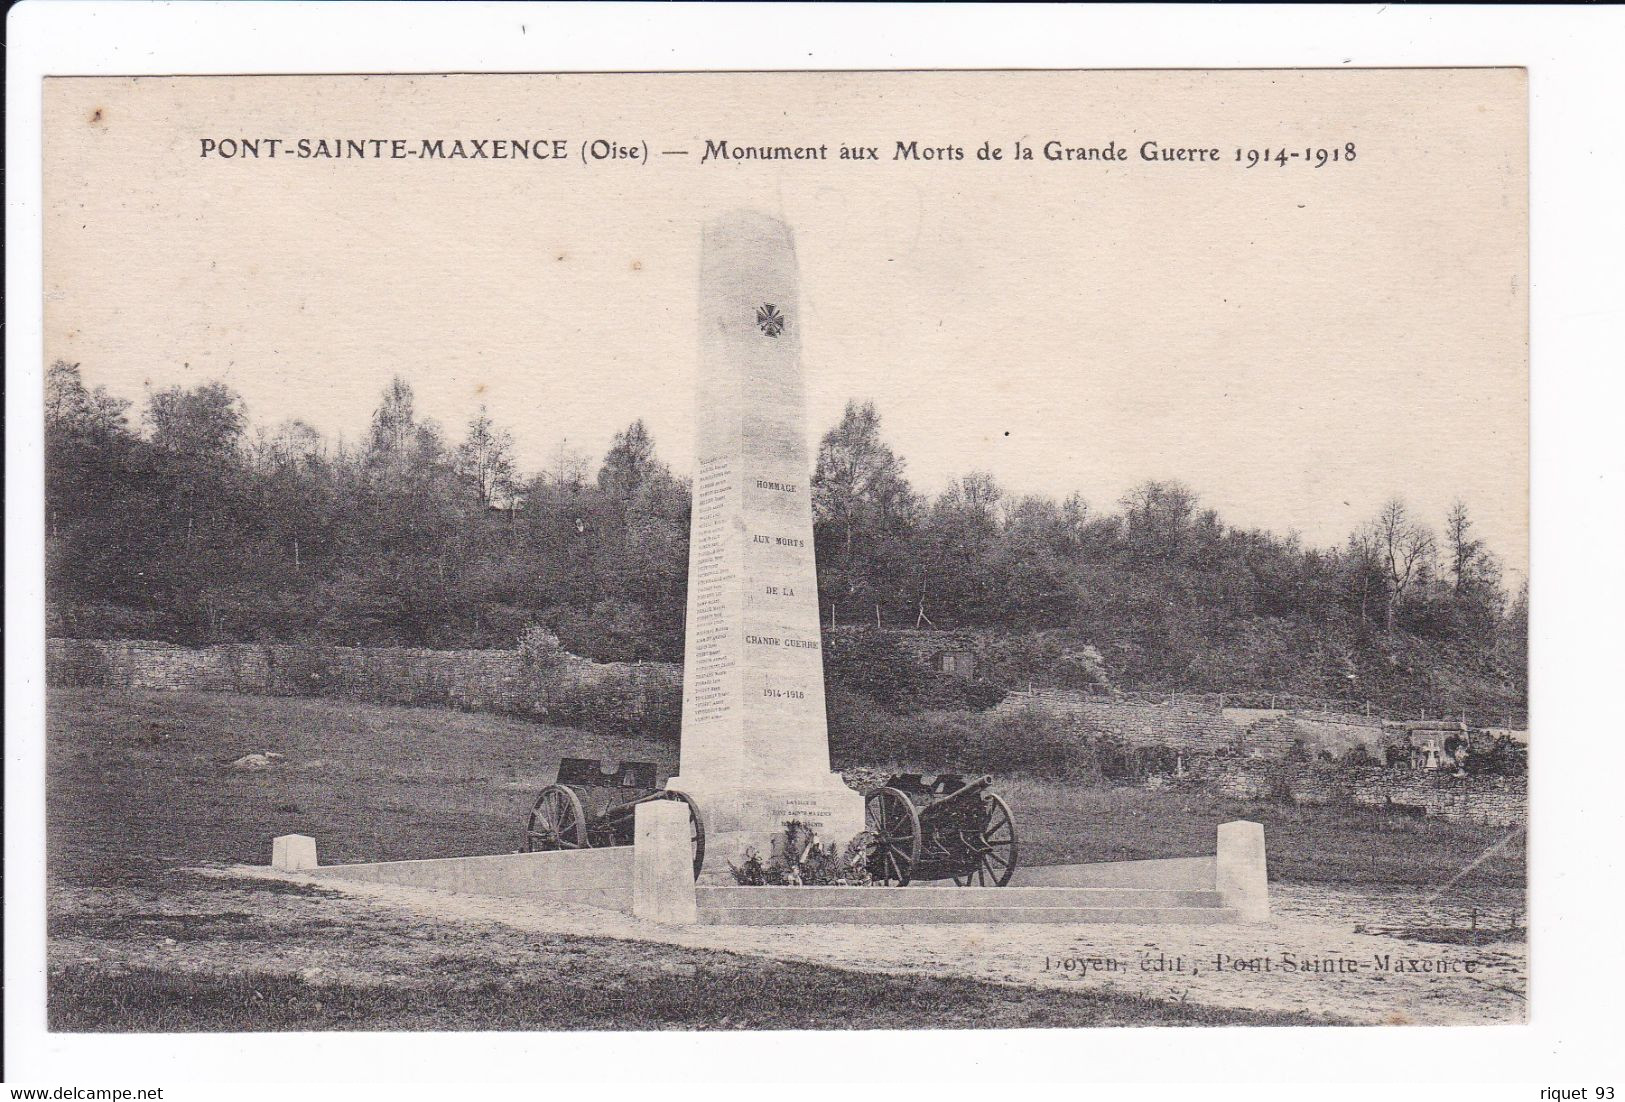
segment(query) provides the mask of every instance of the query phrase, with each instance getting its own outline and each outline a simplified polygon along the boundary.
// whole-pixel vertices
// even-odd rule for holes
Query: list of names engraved
[[[726,561],[726,520],[734,493],[733,466],[727,457],[701,462],[695,478],[693,494],[695,517],[692,528],[695,596],[694,607],[695,627],[691,637],[692,652],[688,658],[688,667],[693,679],[694,716],[701,721],[724,716],[731,708],[726,676],[734,667],[733,649],[724,645],[730,632],[729,587],[735,576]]]

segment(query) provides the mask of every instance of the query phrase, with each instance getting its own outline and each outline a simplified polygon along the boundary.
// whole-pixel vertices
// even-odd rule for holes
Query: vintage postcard
[[[1524,69],[1353,69],[49,77],[43,90],[49,1030],[60,1032],[831,1030],[1124,1026],[1498,1025],[1526,1021],[1528,760],[1529,470],[1528,96]]]

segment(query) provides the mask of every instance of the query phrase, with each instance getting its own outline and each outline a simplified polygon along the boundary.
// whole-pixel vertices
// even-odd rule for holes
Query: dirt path
[[[1260,926],[1085,926],[987,925],[811,927],[663,926],[606,910],[322,879],[320,886],[342,890],[353,900],[409,916],[460,926],[492,924],[523,932],[576,935],[719,950],[882,973],[952,975],[1039,988],[1093,985],[1155,998],[1225,1008],[1297,1012],[1371,1024],[1497,1024],[1525,1021],[1528,953],[1521,939],[1474,946],[1442,944],[1366,931],[1440,924],[1408,892],[1272,885],[1273,920]],[[257,867],[237,867],[224,875],[318,882]]]

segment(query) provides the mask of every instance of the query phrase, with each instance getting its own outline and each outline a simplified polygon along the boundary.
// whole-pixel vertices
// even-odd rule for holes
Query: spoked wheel
[[[697,881],[704,863],[705,849],[705,831],[700,807],[694,798],[681,791],[666,789],[664,798],[680,801],[686,804],[689,810],[693,856],[693,870]]]
[[[989,793],[983,796],[985,822],[979,837],[968,838],[974,853],[975,866],[964,875],[953,877],[958,886],[1007,886],[1017,866],[1018,854],[1018,840],[1012,814],[1003,800],[995,794]]]
[[[918,861],[921,847],[921,829],[918,814],[911,800],[899,790],[887,787],[870,793],[865,802],[867,831],[873,836],[866,862],[869,873],[877,881],[886,885],[904,886],[909,883],[912,871]]]
[[[527,826],[526,852],[588,848],[585,816],[579,799],[569,787],[555,784],[544,789],[537,798]]]

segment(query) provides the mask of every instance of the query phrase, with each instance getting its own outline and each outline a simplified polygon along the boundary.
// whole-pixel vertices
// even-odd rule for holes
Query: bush
[[[984,711],[995,707],[1004,700],[1008,693],[1005,687],[989,681],[960,681],[960,691],[966,705],[975,710]]]
[[[910,722],[884,709],[867,695],[831,684],[826,692],[826,708],[832,759],[836,767],[878,765],[908,759],[898,751],[912,742]]]
[[[902,713],[915,712],[930,704],[939,687],[932,682],[947,680],[931,674],[902,649],[893,633],[877,630],[852,631],[824,635],[824,664],[827,686],[863,696],[888,711]]]
[[[520,714],[601,732],[675,742],[681,733],[682,683],[671,678],[661,666],[636,664],[593,665],[571,654],[552,631],[536,625],[527,628],[519,640],[519,690],[511,708]]]
[[[784,823],[784,829],[772,842],[770,858],[765,862],[754,849],[747,849],[740,864],[729,863],[730,872],[738,884],[749,886],[779,885],[790,886],[867,886],[874,883],[866,867],[870,837],[866,832],[851,840],[838,855],[835,843],[818,843],[813,828],[797,820]]]
[[[1112,736],[1100,736],[1089,739],[1088,747],[1093,763],[1094,775],[1097,780],[1116,782],[1136,782],[1144,777],[1138,770],[1136,754],[1123,740]]]
[[[900,645],[896,632],[867,629],[826,633],[823,640],[827,688],[862,695],[888,711],[905,715],[937,710],[989,709],[1004,699],[1007,690],[994,680],[971,680],[939,673],[925,666]]]
[[[1075,641],[1062,632],[1051,631],[1007,636],[989,641],[982,656],[984,675],[992,681],[1010,687],[1024,687],[1030,682],[1039,686],[1092,691],[1107,691],[1112,687],[1102,656],[1093,645]]]
[[[1519,776],[1527,774],[1527,748],[1504,736],[1498,736],[1489,749],[1475,749],[1469,752],[1463,765],[1465,771],[1473,775]]]
[[[89,639],[131,640],[157,640],[170,639],[176,634],[167,623],[167,611],[148,611],[104,601],[88,600],[80,602],[51,602],[47,605],[48,635]]]
[[[1376,759],[1364,745],[1355,745],[1344,752],[1339,760],[1339,764],[1346,768],[1360,768],[1374,766],[1378,764]]]
[[[564,661],[566,654],[557,635],[543,627],[534,624],[526,627],[519,640],[520,667],[527,673],[540,675],[556,670]]]
[[[1125,748],[1113,746],[1119,763],[1114,774],[1103,769],[1098,740],[1091,740],[1082,728],[1054,718],[1026,712],[1007,715],[961,711],[921,713],[904,717],[890,713],[865,696],[835,689],[827,696],[832,756],[837,768],[894,764],[913,767],[924,772],[1019,773],[1068,778],[1128,777],[1135,771]]]
[[[673,638],[662,632],[645,606],[633,601],[606,599],[597,601],[587,611],[561,606],[548,612],[547,619],[570,652],[604,663],[628,661],[682,659],[683,646],[680,633]]]
[[[1136,779],[1153,774],[1174,774],[1178,768],[1179,752],[1170,747],[1158,744],[1136,747],[1133,754],[1133,766]]]
[[[524,690],[518,709],[522,714],[569,726],[584,727],[597,732],[676,742],[681,731],[682,695],[681,682],[671,679],[660,666],[626,665],[593,666],[567,657],[565,662],[550,670],[526,670]]]

